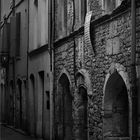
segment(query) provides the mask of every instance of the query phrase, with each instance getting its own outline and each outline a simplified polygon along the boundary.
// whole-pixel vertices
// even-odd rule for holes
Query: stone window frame
[[[102,0],[102,12],[103,10],[102,14],[104,15],[105,14],[109,14],[115,9],[119,6],[121,5],[122,0]],[[109,2],[110,4],[111,5],[108,4]]]
[[[103,93],[102,106],[102,110],[104,111],[104,106],[105,92],[106,86],[109,79],[112,74],[116,71],[118,72],[118,73],[122,78],[126,86],[128,95],[128,101],[129,105],[128,103],[129,109],[129,117],[128,119],[129,123],[128,121],[129,131],[129,136],[131,139],[132,135],[132,93],[130,88],[131,88],[130,82],[127,71],[126,70],[126,69],[122,64],[118,63],[112,63],[110,67],[106,76],[103,89]],[[104,116],[104,112],[103,113]]]

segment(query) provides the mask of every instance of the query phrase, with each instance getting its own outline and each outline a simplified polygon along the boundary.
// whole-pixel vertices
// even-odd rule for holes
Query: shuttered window
[[[103,12],[104,14],[108,14],[114,10],[115,9],[121,4],[122,0],[102,0],[102,6]]]
[[[15,56],[16,40],[16,16],[15,18],[14,16],[10,18],[10,55],[11,57]]]
[[[16,56],[20,56],[20,19],[21,13],[17,13],[16,16]]]
[[[84,24],[86,12],[87,12],[87,0],[77,0],[73,1],[75,2],[75,7],[74,5],[75,9],[75,18],[77,19],[75,19],[77,23],[75,24],[80,24],[80,25]]]
[[[15,56],[19,57],[20,55],[20,13],[17,13],[16,16],[11,17],[10,22],[10,54],[11,56]]]
[[[8,53],[9,49],[9,23],[7,23],[3,26],[2,37],[2,53]]]

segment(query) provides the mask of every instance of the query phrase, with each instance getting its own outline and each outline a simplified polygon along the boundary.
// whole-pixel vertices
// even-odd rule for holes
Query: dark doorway
[[[4,94],[5,96],[4,91],[4,86],[5,85],[1,84],[1,89],[0,98],[1,96],[0,101],[0,108],[1,106],[0,111],[1,109],[0,116],[0,121],[3,122],[5,121],[5,112],[4,114],[5,106],[5,98]]]
[[[88,101],[87,96],[87,91],[85,87],[84,86],[80,86],[79,88],[79,92],[78,107],[78,117],[79,121],[78,119],[79,134],[79,139],[82,140],[87,140],[88,138],[87,122],[87,105]]]
[[[40,137],[44,137],[44,132],[45,134],[44,129],[44,93],[45,95],[44,88],[44,71],[40,71],[39,74],[38,89],[38,96],[37,94],[38,98],[37,96],[38,100],[38,103],[37,101],[38,106],[37,121],[37,135]]]
[[[17,126],[18,128],[22,128],[22,81],[18,79],[17,84],[17,102],[16,100],[17,104],[17,114],[16,116],[17,120]]]
[[[57,97],[58,95],[58,103],[57,101],[58,109],[57,107],[58,121],[57,129],[58,139],[61,140],[72,140],[72,128],[73,124],[72,113],[72,97],[70,93],[70,84],[68,79],[66,75],[64,74],[63,74],[60,79],[59,82],[59,91]]]
[[[10,106],[10,113],[9,111],[10,119],[9,117],[10,121],[10,123],[9,121],[10,125],[12,125],[13,127],[14,123],[14,88],[13,81],[10,81],[10,93],[9,91],[10,99],[9,98]]]
[[[31,75],[30,78],[30,94],[29,92],[30,96],[30,131],[31,135],[35,135],[36,128],[36,124],[35,121],[36,123],[35,119],[36,115],[35,110],[35,80],[34,75]]]
[[[103,132],[104,138],[105,140],[112,139],[115,137],[129,137],[129,109],[128,98],[127,89],[125,84],[122,78],[117,71],[110,76],[107,82],[105,89],[104,106],[104,110],[103,127]]]

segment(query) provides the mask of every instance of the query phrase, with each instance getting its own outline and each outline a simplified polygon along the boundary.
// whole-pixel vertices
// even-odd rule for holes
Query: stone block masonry
[[[55,94],[57,94],[58,80],[60,75],[64,69],[66,70],[71,84],[71,93],[73,97],[73,102],[72,100],[73,108],[72,114],[73,118],[73,139],[77,140],[81,139],[78,136],[78,123],[77,119],[79,119],[77,114],[78,110],[77,109],[77,105],[79,101],[77,87],[78,85],[76,79],[76,73],[82,69],[88,73],[92,90],[92,94],[87,93],[88,102],[87,105],[87,126],[88,140],[102,140],[104,136],[103,129],[104,125],[103,121],[104,113],[103,107],[105,102],[103,100],[105,95],[103,91],[105,83],[106,75],[113,72],[117,71],[119,73],[121,68],[117,68],[114,66],[114,68],[109,68],[113,65],[118,65],[116,66],[125,68],[124,73],[127,73],[129,81],[131,85],[131,15],[130,11],[127,11],[122,14],[118,16],[109,19],[105,22],[100,24],[96,23],[96,25],[92,24],[91,30],[92,48],[88,48],[84,43],[84,35],[78,35],[74,37],[70,40],[66,41],[61,45],[57,46],[56,43],[54,64],[55,70]],[[131,122],[131,118],[129,118],[128,126],[129,128],[129,132],[128,137],[131,137],[130,127],[132,127],[129,122]],[[139,36],[137,39],[137,50],[139,47]],[[81,85],[85,85],[85,78],[81,84]],[[121,137],[127,140],[127,136],[123,136]],[[132,106],[130,105],[131,98],[127,105]],[[140,14],[137,14],[137,18],[139,19]],[[131,112],[129,109],[129,114],[131,117]],[[140,59],[138,54],[137,61]],[[139,25],[136,26],[139,28]],[[110,135],[113,137],[113,134]],[[94,55],[93,50],[95,53]]]

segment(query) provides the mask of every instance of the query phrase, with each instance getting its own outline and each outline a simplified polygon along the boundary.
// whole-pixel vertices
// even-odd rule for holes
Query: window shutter
[[[10,53],[11,57],[20,56],[20,13],[17,13],[16,16],[11,17],[10,22],[10,46],[11,44],[10,49]]]
[[[67,0],[64,0],[64,24],[66,30],[67,27]]]
[[[16,16],[15,18],[14,16],[10,18],[10,56],[13,57],[15,56],[16,40]]]
[[[9,51],[9,23],[6,23],[3,28],[2,41],[2,53],[8,53]]]
[[[0,55],[2,51],[2,37],[0,33]]]
[[[79,23],[79,0],[75,0],[74,2],[75,6],[74,5],[75,10],[74,8],[75,13],[73,14],[75,14],[75,18],[76,24]]]
[[[21,14],[19,13],[17,13],[16,16],[16,56],[20,56],[20,18]]]
[[[82,25],[84,23],[86,14],[86,8],[87,4],[86,6],[86,0],[81,0],[81,19]]]

